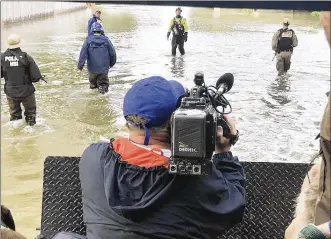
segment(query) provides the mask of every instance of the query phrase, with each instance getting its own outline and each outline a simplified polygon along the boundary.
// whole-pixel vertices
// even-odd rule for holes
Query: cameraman
[[[110,144],[102,142],[91,144],[83,153],[79,166],[79,171],[82,189],[84,222],[87,228],[87,238],[103,239],[108,238],[120,239],[127,238],[194,238],[201,239],[219,235],[225,229],[230,228],[241,221],[244,213],[245,205],[244,173],[242,167],[237,158],[232,155],[229,140],[222,137],[222,129],[219,130],[217,146],[213,161],[212,173],[207,176],[184,176],[169,174],[167,170],[168,161],[171,154],[171,145],[169,131],[170,117],[175,110],[178,102],[185,93],[184,88],[174,81],[168,81],[161,77],[153,76],[136,82],[124,97],[123,111],[129,131],[129,137],[112,140]],[[237,132],[233,120],[227,118],[233,135]]]

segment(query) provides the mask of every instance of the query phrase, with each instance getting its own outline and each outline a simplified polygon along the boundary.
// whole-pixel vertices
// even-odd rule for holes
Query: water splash
[[[50,84],[55,85],[63,85],[64,83],[65,82],[58,80],[54,80],[56,81],[51,81]]]
[[[6,122],[5,127],[7,127],[9,131],[13,133],[18,131],[17,130],[22,134],[16,137],[6,137],[6,139],[11,140],[17,140],[15,139],[19,138],[22,140],[24,140],[41,136],[54,131],[51,127],[46,124],[46,119],[41,117],[37,117],[36,120],[36,125],[32,126],[27,125],[24,119],[20,120]]]
[[[25,124],[26,124],[25,121],[26,120],[20,119],[22,120],[9,121],[6,123],[5,124],[6,127],[12,128],[16,129],[19,128]]]

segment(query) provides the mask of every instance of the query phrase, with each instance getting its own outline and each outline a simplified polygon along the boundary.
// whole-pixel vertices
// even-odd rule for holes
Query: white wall
[[[1,1],[1,21],[5,22],[8,21],[18,21],[24,19],[28,19],[37,15],[46,15],[59,13],[67,11],[86,7],[86,3],[66,2],[37,2],[15,1]]]

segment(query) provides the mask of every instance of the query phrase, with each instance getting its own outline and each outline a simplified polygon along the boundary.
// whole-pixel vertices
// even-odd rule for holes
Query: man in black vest
[[[7,44],[8,42],[8,48],[5,52],[1,54],[1,78],[5,79],[4,91],[7,97],[8,104],[10,109],[10,121],[22,119],[22,115],[21,102],[23,105],[25,110],[24,114],[26,123],[31,126],[36,125],[36,112],[35,89],[33,84],[43,78],[38,67],[32,57],[20,49],[20,44],[21,40],[19,36],[15,34],[13,34],[8,37]]]
[[[276,61],[276,67],[279,76],[283,75],[290,69],[291,61],[291,56],[293,52],[293,48],[297,46],[298,44],[298,40],[296,35],[294,31],[293,30],[288,28],[288,27],[290,23],[288,18],[285,18],[283,22],[283,28],[278,30],[274,35],[272,41],[272,50],[275,51],[277,63]]]

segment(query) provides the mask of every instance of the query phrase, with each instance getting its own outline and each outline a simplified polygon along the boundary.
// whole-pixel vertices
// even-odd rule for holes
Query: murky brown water
[[[23,122],[9,123],[8,107],[3,92],[1,92],[2,107],[1,116],[1,177],[2,203],[10,207],[13,212],[19,230],[32,239],[37,233],[34,229],[40,225],[43,160],[50,155],[79,156],[88,144],[97,141],[102,137],[115,136],[124,132],[121,111],[123,95],[135,80],[152,75],[161,75],[169,79],[177,79],[187,86],[192,86],[193,75],[197,71],[204,71],[207,84],[214,84],[219,76],[226,72],[232,72],[235,77],[235,83],[227,97],[233,106],[233,116],[236,120],[241,134],[241,139],[233,150],[244,161],[308,161],[317,148],[317,143],[313,140],[318,131],[320,119],[327,100],[325,94],[329,90],[330,78],[330,52],[323,33],[319,26],[318,17],[313,17],[308,13],[299,13],[268,11],[261,11],[258,17],[241,10],[221,10],[220,15],[212,9],[190,8],[183,8],[183,15],[187,17],[190,27],[189,38],[186,46],[187,56],[173,58],[170,54],[170,43],[165,39],[169,20],[173,17],[174,7],[126,6],[103,5],[103,18],[106,32],[116,47],[118,59],[117,65],[110,71],[111,85],[109,94],[103,97],[88,89],[87,73],[81,74],[76,69],[77,57],[86,34],[85,30],[90,13],[85,10],[39,21],[29,22],[3,29],[1,47],[5,50],[5,40],[10,33],[18,33],[24,38],[25,43],[22,48],[34,57],[48,80],[49,84],[37,84],[38,122],[34,129],[25,126]],[[271,39],[285,16],[292,18],[292,27],[299,37],[299,45],[295,50],[292,60],[292,68],[287,78],[277,79],[271,48]]]

